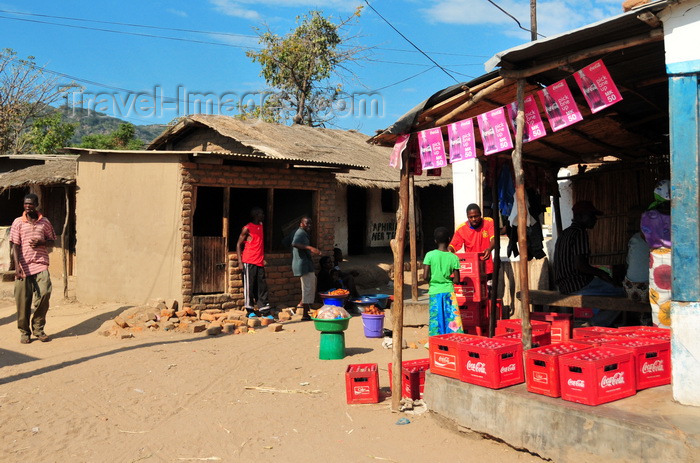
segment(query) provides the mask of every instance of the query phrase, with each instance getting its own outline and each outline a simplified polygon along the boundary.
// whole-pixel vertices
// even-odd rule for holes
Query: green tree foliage
[[[239,114],[235,115],[234,117],[241,120],[260,120],[264,122],[275,123],[279,123],[283,122],[284,116],[282,109],[282,104],[278,99],[278,95],[271,93],[265,95],[262,105],[251,104],[247,105],[241,104],[239,102],[238,108]]]
[[[24,140],[23,147],[23,151],[44,154],[56,153],[58,149],[68,145],[70,140],[74,133],[78,124],[63,122],[61,113],[54,112],[46,116],[35,119],[30,130],[23,135]]]
[[[130,123],[122,123],[115,131],[109,134],[93,134],[84,136],[79,146],[83,148],[104,149],[127,150],[137,150],[142,149],[143,144],[136,136],[135,126]]]
[[[329,79],[333,76],[343,78],[341,72],[349,72],[345,64],[359,60],[364,48],[347,46],[349,40],[341,35],[343,28],[359,17],[361,12],[361,6],[352,16],[336,24],[317,10],[313,10],[303,17],[297,17],[297,28],[288,35],[281,37],[268,30],[262,33],[257,29],[262,50],[258,51],[247,51],[246,55],[262,66],[261,75],[272,88],[279,90],[277,97],[278,102],[283,105],[277,110],[284,112],[284,106],[288,107],[292,114],[293,124],[322,125],[324,121],[324,114],[339,96],[342,87],[338,84],[330,84]]]
[[[30,56],[25,59],[18,58],[14,50],[7,48],[0,51],[0,153],[17,153],[22,151],[22,144],[26,138],[21,135],[31,124],[33,119],[43,115],[48,105],[57,101],[75,85],[73,84],[61,86],[57,85],[57,79],[46,76],[42,68],[36,65],[34,58]]]

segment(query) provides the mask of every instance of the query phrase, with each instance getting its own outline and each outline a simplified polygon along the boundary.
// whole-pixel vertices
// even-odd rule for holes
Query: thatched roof
[[[12,188],[24,187],[32,185],[60,185],[75,184],[76,172],[76,160],[54,160],[48,161],[44,164],[35,165],[12,171],[0,174],[0,192]]]
[[[347,172],[335,174],[340,183],[365,187],[397,188],[399,181],[399,171],[388,166],[391,148],[366,144],[367,136],[358,132],[296,125],[292,126],[258,121],[250,122],[227,116],[198,114],[185,117],[154,140],[147,149],[152,150],[164,150],[193,130],[205,127],[213,130],[222,136],[234,140],[241,145],[241,149],[249,153],[274,159],[298,160],[309,162],[329,163],[352,168]],[[441,185],[450,184],[452,180],[451,169],[443,169],[442,177],[416,177],[416,186]]]

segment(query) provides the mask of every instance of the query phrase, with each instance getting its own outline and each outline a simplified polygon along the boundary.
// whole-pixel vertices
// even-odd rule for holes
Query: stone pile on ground
[[[275,319],[262,318],[258,317],[248,319],[246,311],[242,310],[205,309],[197,310],[190,308],[179,310],[177,300],[169,306],[162,300],[155,300],[146,305],[131,307],[112,319],[105,322],[98,331],[100,335],[117,337],[122,339],[134,337],[138,333],[146,331],[171,331],[194,334],[201,333],[214,336],[222,333],[233,334],[240,334],[255,330],[265,329],[274,332],[282,331],[284,322],[301,318],[295,314],[295,309],[291,308],[282,310]]]

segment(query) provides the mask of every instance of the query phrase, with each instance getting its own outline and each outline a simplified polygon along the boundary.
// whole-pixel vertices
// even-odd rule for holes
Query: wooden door
[[[220,293],[225,292],[226,276],[226,237],[212,236],[193,236],[194,249],[193,260],[193,294]]]

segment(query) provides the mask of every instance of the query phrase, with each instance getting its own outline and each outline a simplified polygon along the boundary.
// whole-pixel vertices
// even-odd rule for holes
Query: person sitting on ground
[[[356,270],[352,270],[348,272],[344,272],[340,267],[340,263],[344,261],[342,250],[339,248],[335,247],[333,251],[333,267],[339,272],[339,276],[342,281],[344,285],[343,287],[349,290],[351,298],[357,298],[359,295],[358,291],[356,287],[355,279],[360,273]]]
[[[423,259],[423,280],[429,281],[429,336],[451,333],[463,333],[462,321],[454,290],[454,283],[459,283],[459,271],[460,265],[459,258],[447,249],[451,236],[446,227],[437,227],[434,232],[434,238],[437,248],[428,252]]]
[[[556,241],[554,259],[554,266],[555,282],[562,294],[625,297],[625,291],[620,287],[616,286],[613,280],[604,270],[594,267],[589,263],[590,251],[589,240],[587,230],[593,228],[597,222],[597,216],[603,214],[590,201],[582,200],[573,205],[573,220],[571,225],[563,231]],[[614,310],[605,310],[593,308],[594,315],[590,322],[592,325],[610,327],[621,312]]]

